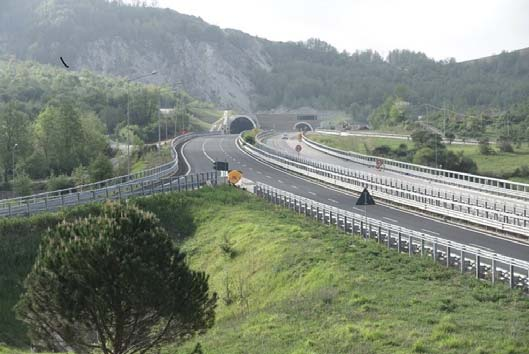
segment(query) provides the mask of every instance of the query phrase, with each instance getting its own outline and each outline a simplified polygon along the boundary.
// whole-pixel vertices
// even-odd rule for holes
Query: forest
[[[200,129],[190,107],[195,100],[181,90],[132,82],[126,79],[97,75],[87,71],[71,72],[51,66],[28,61],[0,60],[0,151],[1,181],[8,182],[17,177],[21,179],[44,179],[54,176],[70,176],[79,168],[87,168],[93,164],[108,165],[103,162],[115,156],[116,150],[111,148],[111,141],[126,143],[128,138],[136,146],[158,141],[158,124],[164,125],[162,139],[170,138],[183,130]],[[160,116],[157,110],[161,108],[177,108],[172,114]],[[130,118],[130,136],[127,129],[127,106]],[[112,178],[112,172],[101,175],[95,172],[98,177]],[[118,169],[114,172],[119,174],[125,171]]]

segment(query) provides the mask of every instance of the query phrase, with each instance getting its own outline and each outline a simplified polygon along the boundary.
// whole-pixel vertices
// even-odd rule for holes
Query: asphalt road
[[[237,135],[225,135],[221,136],[196,138],[183,145],[183,154],[190,168],[189,173],[207,172],[212,170],[213,161],[227,161],[232,169],[242,170],[244,177],[256,182],[260,182],[277,188],[336,207],[357,213],[364,214],[364,208],[355,206],[357,197],[347,192],[336,190],[277,169],[254,159],[243,152],[236,146]],[[368,216],[374,218],[406,228],[472,246],[480,247],[506,256],[529,261],[529,245],[516,241],[505,239],[456,225],[450,224],[414,213],[382,205],[368,206]]]
[[[380,171],[362,164],[357,163],[329,155],[313,148],[302,142],[298,142],[297,133],[289,133],[289,139],[282,139],[282,134],[272,136],[265,140],[266,144],[275,149],[291,155],[336,165],[381,176],[395,179],[416,187],[439,190],[442,192],[460,194],[464,196],[464,201],[466,196],[472,196],[472,199],[477,198],[482,201],[487,201],[489,206],[492,206],[494,202],[498,203],[497,210],[503,210],[502,204],[507,204],[507,211],[512,211],[515,204],[518,212],[529,209],[528,204],[521,200],[499,196],[446,184],[430,181],[413,176],[390,171],[384,169]],[[302,145],[302,150],[298,156],[295,150],[295,145]]]

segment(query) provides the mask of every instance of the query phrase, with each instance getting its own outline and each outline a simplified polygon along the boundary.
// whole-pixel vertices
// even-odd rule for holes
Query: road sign
[[[242,176],[242,175],[241,171],[235,170],[230,170],[228,174],[228,180],[230,184],[235,184],[241,180]]]
[[[226,162],[219,161],[215,161],[213,164],[213,168],[218,171],[227,171],[229,170],[228,163]]]
[[[302,150],[302,146],[298,144],[298,146],[297,144],[295,148],[296,152],[300,153],[299,152]]]
[[[356,205],[375,205],[374,199],[373,198],[368,191],[367,188],[364,188],[363,192],[361,194],[356,203]]]

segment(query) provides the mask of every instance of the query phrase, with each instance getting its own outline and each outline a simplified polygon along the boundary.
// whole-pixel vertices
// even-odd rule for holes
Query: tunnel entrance
[[[236,118],[230,123],[230,134],[238,134],[242,132],[242,131],[249,130],[256,128],[256,126],[252,119],[248,117],[244,116],[240,116]]]
[[[306,132],[309,131],[313,131],[313,130],[312,126],[308,123],[303,122],[299,122],[294,125],[294,130],[298,131],[302,131]]]

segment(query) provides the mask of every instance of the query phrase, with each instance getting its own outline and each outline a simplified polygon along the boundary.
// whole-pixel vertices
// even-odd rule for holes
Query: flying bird
[[[65,62],[61,56],[60,59],[63,65],[67,68],[69,68],[69,67]]]

